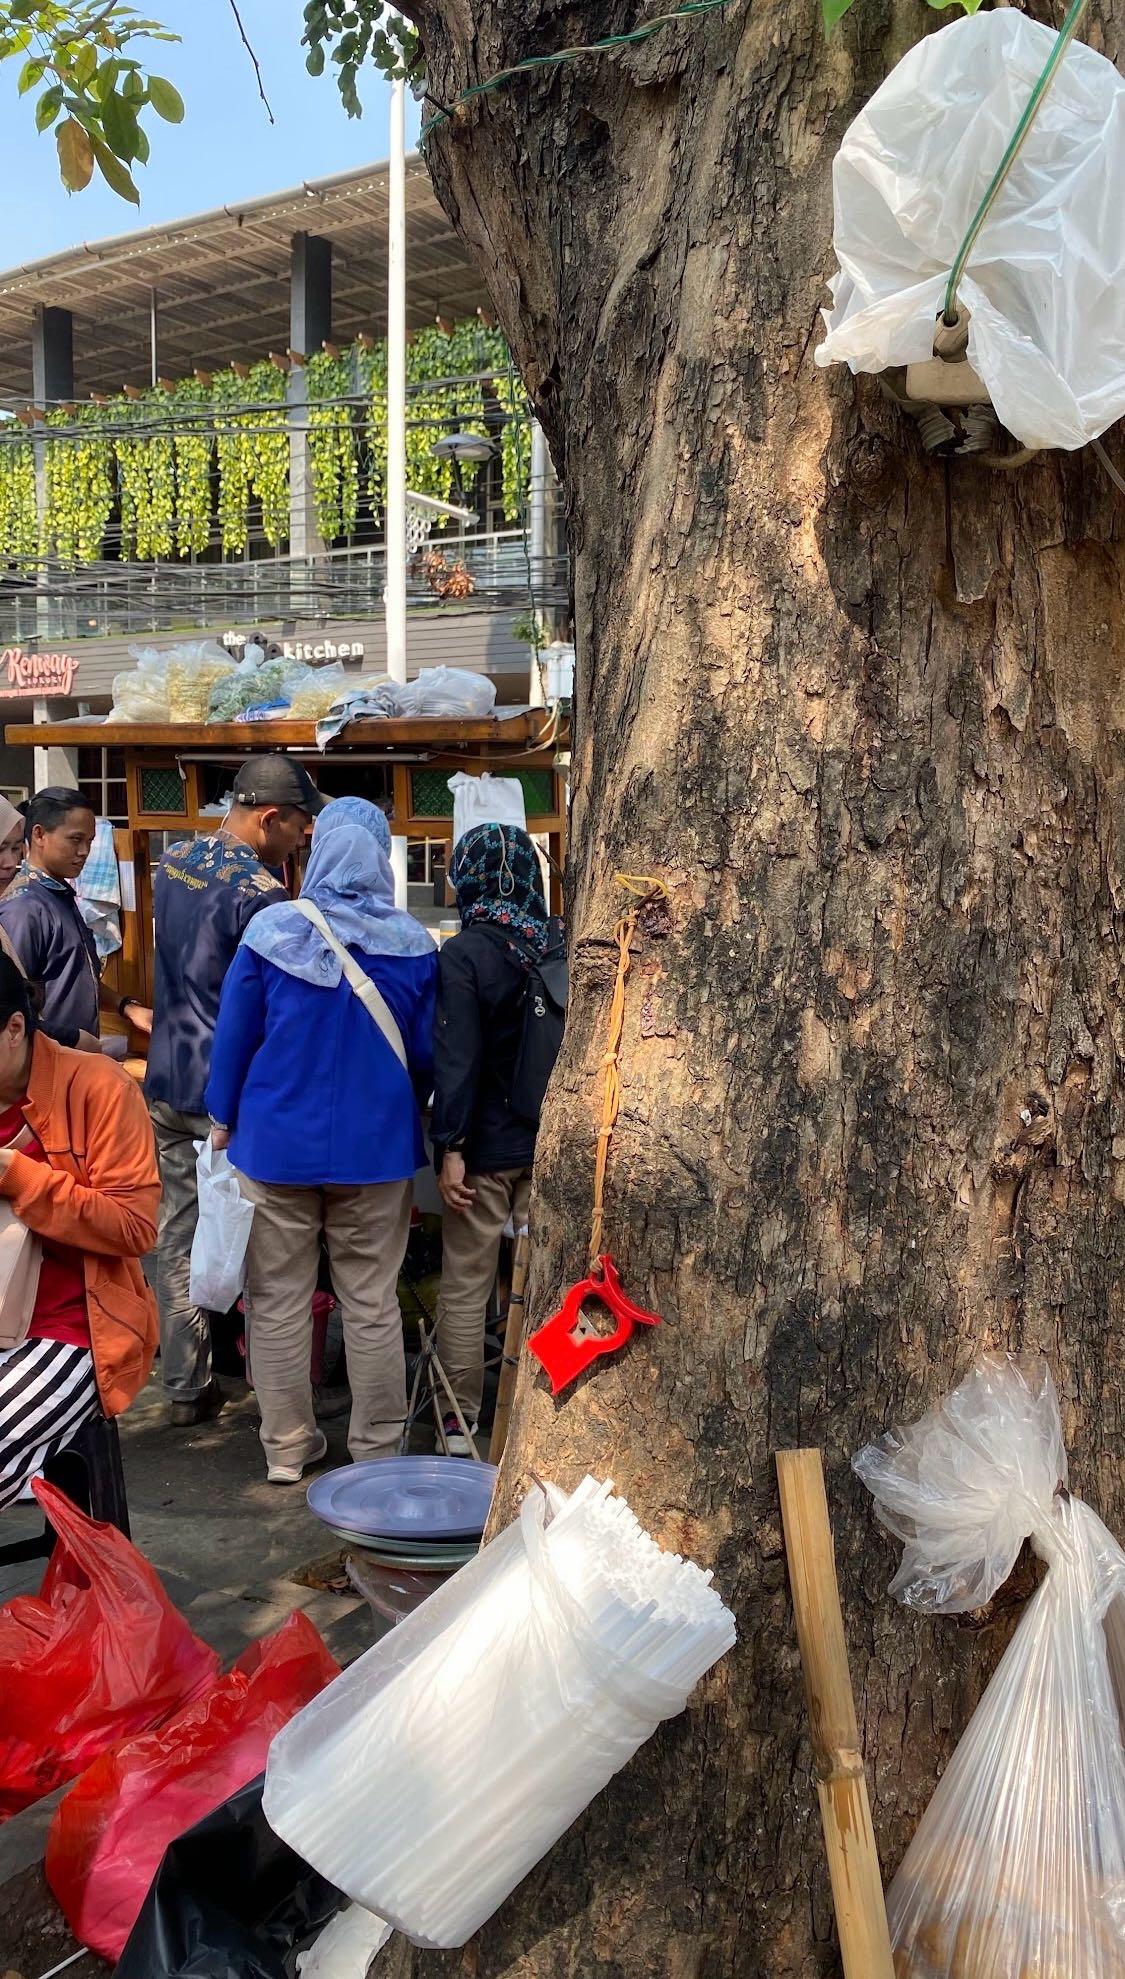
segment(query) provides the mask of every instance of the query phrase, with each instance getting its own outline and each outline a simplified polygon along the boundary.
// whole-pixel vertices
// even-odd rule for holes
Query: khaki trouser
[[[397,1283],[409,1233],[413,1182],[310,1188],[260,1183],[239,1174],[241,1192],[256,1205],[247,1254],[246,1308],[250,1370],[261,1414],[261,1440],[270,1464],[304,1464],[318,1444],[311,1388],[312,1301],[317,1281],[321,1234],[326,1240],[335,1292],[340,1301],[352,1402],[347,1448],[355,1461],[397,1454],[406,1411],[404,1347]]]
[[[443,1211],[443,1264],[437,1316],[437,1353],[470,1428],[477,1422],[482,1401],[484,1369],[484,1333],[488,1301],[495,1281],[501,1237],[510,1218],[518,1234],[527,1222],[532,1177],[530,1169],[486,1175],[466,1175],[466,1186],[476,1193],[472,1207],[465,1212]]]
[[[194,1400],[204,1394],[211,1380],[211,1337],[209,1316],[191,1301],[189,1289],[191,1251],[198,1217],[195,1141],[207,1139],[210,1129],[208,1117],[183,1114],[162,1102],[152,1101],[148,1104],[156,1141],[162,1184],[158,1242],[155,1258],[155,1283],[159,1312],[162,1381],[166,1397],[173,1402]]]

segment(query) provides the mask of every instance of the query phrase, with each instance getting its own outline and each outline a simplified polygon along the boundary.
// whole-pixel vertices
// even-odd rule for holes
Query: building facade
[[[387,167],[376,167],[68,252],[0,276],[0,725],[108,711],[115,677],[136,665],[136,651],[199,638],[218,639],[237,657],[248,636],[313,666],[342,665],[356,680],[384,672],[382,496],[384,466]],[[407,165],[408,373],[408,484],[413,492],[407,630],[408,672],[439,664],[489,673],[507,703],[536,698],[533,655],[565,622],[568,579],[549,466],[476,273],[437,205],[420,160]],[[0,751],[0,788],[17,797],[46,779],[79,781],[113,817],[122,779],[106,752],[31,752]]]

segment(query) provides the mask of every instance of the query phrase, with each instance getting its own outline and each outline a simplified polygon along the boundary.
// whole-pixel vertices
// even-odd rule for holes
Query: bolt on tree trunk
[[[843,131],[897,55],[933,22],[916,0],[862,0],[830,41],[813,8],[732,3],[728,12],[488,94],[434,134],[429,157],[441,200],[480,261],[551,445],[568,502],[579,669],[569,903],[573,1010],[540,1144],[529,1323],[541,1322],[584,1266],[620,868],[661,876],[671,892],[671,932],[641,942],[630,981],[622,1057],[624,1101],[609,1167],[606,1236],[632,1294],[665,1320],[555,1403],[531,1365],[522,1369],[501,1486],[506,1517],[534,1469],[571,1487],[586,1470],[611,1477],[660,1541],[711,1565],[740,1622],[740,1646],[588,1811],[462,1955],[395,1954],[417,1973],[532,1979],[817,1979],[838,1971],[771,1453],[797,1443],[822,1447],[876,1833],[889,1879],[999,1653],[998,1633],[908,1617],[886,1597],[894,1559],[847,1464],[863,1440],[939,1396],[984,1346],[1045,1349],[1056,1369],[1078,1484],[1117,1531],[1125,1528],[1121,1449],[1124,1133],[1121,1085],[1125,800],[1121,512],[1090,457],[1047,456],[1013,476],[927,459],[877,386],[812,364],[831,253],[831,160]],[[530,8],[525,0],[419,0],[431,88],[442,102],[511,61],[636,24],[626,4]],[[1115,0],[1090,30],[1114,58],[1123,14]]]

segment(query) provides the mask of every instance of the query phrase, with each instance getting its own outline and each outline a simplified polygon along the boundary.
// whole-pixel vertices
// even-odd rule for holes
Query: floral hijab
[[[488,823],[471,829],[456,845],[448,877],[454,889],[463,930],[484,923],[511,937],[509,946],[527,968],[544,953],[548,939],[548,915],[538,854],[527,832],[517,826]]]

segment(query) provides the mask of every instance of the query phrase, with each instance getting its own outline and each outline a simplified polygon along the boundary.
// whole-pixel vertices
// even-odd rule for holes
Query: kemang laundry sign
[[[66,697],[71,695],[80,662],[71,655],[63,653],[30,653],[18,646],[0,650],[0,691],[8,696],[38,696],[51,694]]]

